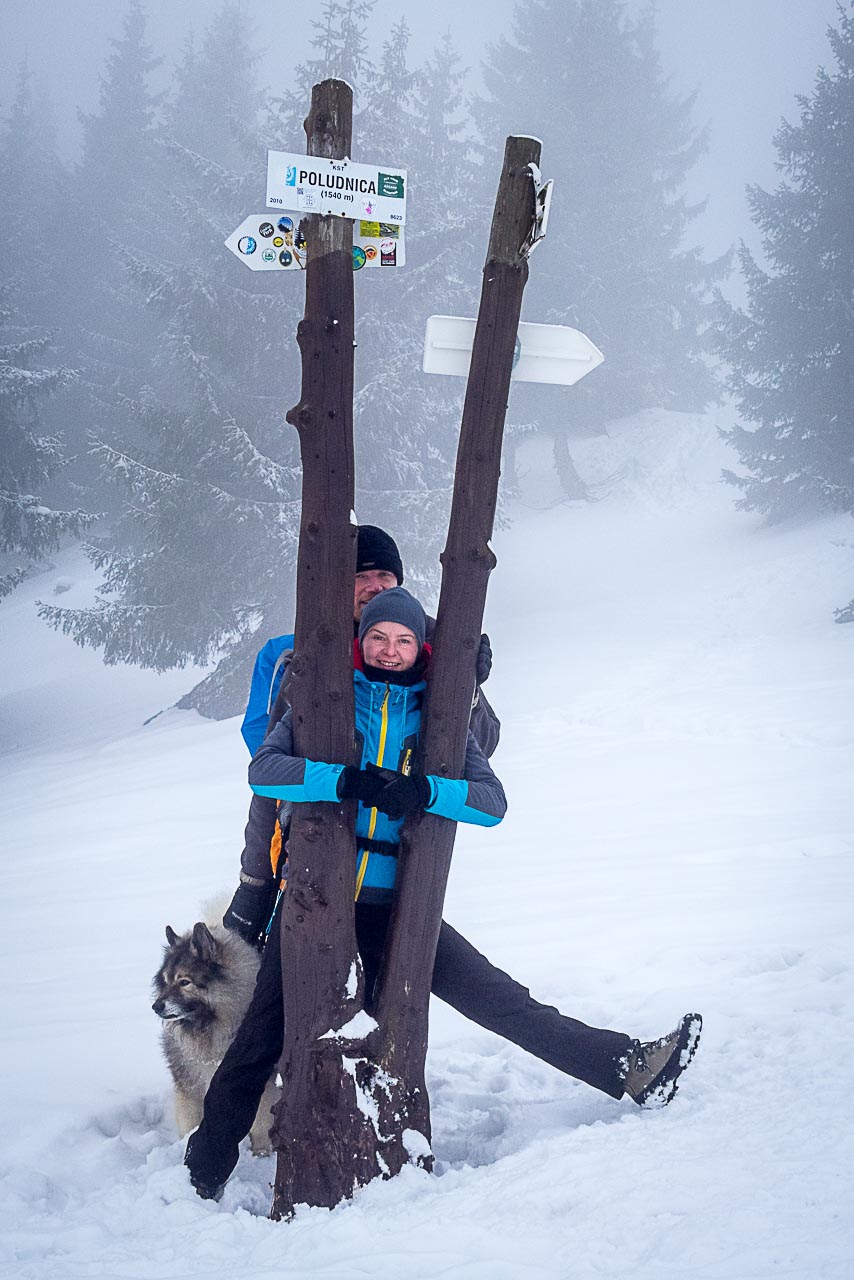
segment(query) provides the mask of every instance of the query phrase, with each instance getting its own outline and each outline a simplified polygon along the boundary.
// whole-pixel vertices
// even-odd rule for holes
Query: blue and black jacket
[[[409,773],[420,731],[424,680],[408,686],[369,679],[362,669],[354,671],[355,723],[361,768],[370,762],[382,768]],[[283,717],[267,737],[249,766],[249,782],[255,795],[288,803],[337,801],[337,784],[344,765],[313,761],[294,755],[291,713],[288,707]],[[456,821],[492,826],[500,822],[507,808],[503,788],[469,730],[463,779],[450,779],[428,775],[432,795],[425,811]],[[357,896],[361,902],[389,901],[396,877],[396,851],[403,820],[396,820],[359,802],[356,822]]]

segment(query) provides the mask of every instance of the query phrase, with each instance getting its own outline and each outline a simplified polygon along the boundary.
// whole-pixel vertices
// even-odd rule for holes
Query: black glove
[[[383,779],[377,776],[377,772],[371,773],[353,766],[345,766],[339,777],[337,785],[337,794],[340,799],[356,799],[360,800],[369,807],[375,807],[376,799],[383,787]]]
[[[396,820],[404,817],[417,810],[425,808],[431,797],[430,783],[425,775],[418,773],[407,775],[381,769],[369,763],[366,769],[376,776],[380,784],[380,791],[372,803],[379,811]]]
[[[241,882],[223,918],[224,927],[235,932],[251,945],[259,947],[263,945],[263,935],[272,913],[277,887],[276,881],[271,881],[269,885],[257,886]]]
[[[491,673],[492,661],[493,656],[488,635],[484,632],[481,636],[480,644],[476,659],[476,681],[479,686],[485,683]]]

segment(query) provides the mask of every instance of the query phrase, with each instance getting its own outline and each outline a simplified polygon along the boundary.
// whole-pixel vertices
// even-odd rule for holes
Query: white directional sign
[[[306,270],[306,243],[299,229],[299,216],[263,213],[248,216],[224,243],[249,269],[261,271]],[[353,269],[358,270],[367,267],[400,267],[406,263],[403,226],[359,219],[355,224],[353,232]]]
[[[406,221],[407,174],[405,170],[357,163],[347,159],[335,160],[270,150],[268,154],[268,167],[266,203],[268,207],[290,209],[308,213],[341,215],[355,219],[369,219],[400,226]]]
[[[572,385],[603,362],[604,355],[583,333],[569,327],[527,323],[520,323],[518,332],[512,380],[567,385]],[[424,372],[468,376],[476,324],[476,319],[432,315],[427,322],[422,368]]]

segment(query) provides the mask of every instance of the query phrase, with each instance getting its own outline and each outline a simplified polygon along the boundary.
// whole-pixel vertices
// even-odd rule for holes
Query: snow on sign
[[[225,246],[251,270],[262,271],[305,270],[307,257],[305,240],[299,228],[298,218],[287,214],[264,214],[249,215],[225,240]],[[377,221],[357,220],[353,233],[353,269],[399,267],[405,265],[404,227]]]
[[[266,206],[326,215],[336,214],[356,219],[376,220],[400,227],[406,221],[407,174],[405,170],[356,163],[347,158],[337,160],[269,150],[268,161]]]
[[[572,385],[603,362],[604,355],[584,334],[570,327],[528,323],[520,323],[518,332],[512,380],[567,385]],[[423,372],[468,376],[476,323],[475,319],[444,316],[430,316],[427,322],[423,361]]]

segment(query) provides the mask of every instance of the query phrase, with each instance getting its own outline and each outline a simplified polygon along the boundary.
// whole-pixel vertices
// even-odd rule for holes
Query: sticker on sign
[[[266,214],[249,215],[225,240],[225,246],[249,268],[254,271],[305,270],[307,261],[307,244],[301,232],[298,219],[288,214],[272,215]],[[400,226],[377,222],[359,220],[353,228],[353,268],[402,267],[405,263],[404,228]]]
[[[400,226],[406,221],[407,174],[405,170],[356,163],[348,159],[335,160],[270,150],[268,156],[266,206],[326,215],[333,214],[361,220],[375,220]]]

